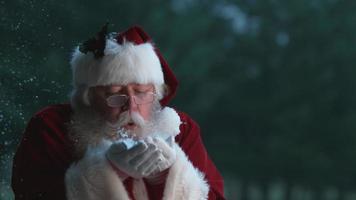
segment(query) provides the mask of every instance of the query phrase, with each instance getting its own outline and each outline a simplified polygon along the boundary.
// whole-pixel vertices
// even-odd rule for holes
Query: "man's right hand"
[[[125,144],[121,143],[113,143],[106,153],[107,159],[116,167],[123,172],[130,176],[134,178],[141,178],[146,176],[152,173],[155,169],[157,164],[160,160],[160,155],[162,154],[154,144],[148,144],[140,140],[137,145],[129,149],[127,149]]]

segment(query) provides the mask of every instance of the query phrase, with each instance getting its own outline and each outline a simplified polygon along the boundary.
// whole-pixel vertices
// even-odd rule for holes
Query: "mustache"
[[[130,112],[126,111],[121,114],[120,115],[118,120],[115,124],[114,126],[116,127],[120,127],[125,125],[129,123],[133,123],[139,126],[140,127],[142,127],[146,125],[146,122],[144,118],[137,112]]]

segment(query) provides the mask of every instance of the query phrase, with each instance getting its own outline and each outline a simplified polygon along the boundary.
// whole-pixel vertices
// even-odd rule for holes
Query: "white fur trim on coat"
[[[189,160],[181,148],[175,143],[174,146],[177,155],[177,159],[175,163],[170,168],[166,182],[165,188],[163,196],[163,200],[204,200],[208,199],[209,186],[207,182],[204,177],[204,174],[197,169],[193,165]]]
[[[96,147],[92,148],[88,148],[88,150],[83,158],[78,162],[72,164],[66,172],[65,177],[65,182],[67,198],[69,200],[98,200],[102,199],[113,200],[129,200],[129,198],[125,188],[122,182],[119,177],[108,162],[105,156],[105,153],[112,143],[107,141],[105,141]]]
[[[129,200],[129,196],[122,182],[105,158],[105,152],[110,145],[110,142],[105,142],[94,148],[90,148],[85,155],[84,158],[77,163],[72,164],[66,173],[65,181],[68,200],[102,200]],[[208,197],[209,187],[203,175],[199,170],[195,168],[178,145],[174,143],[174,148],[177,154],[177,160],[171,167],[169,171],[163,195],[163,200],[206,200]],[[133,194],[137,200],[147,200],[148,198],[147,192],[144,183],[142,179],[136,179],[133,184]]]
[[[72,57],[71,62],[73,73],[73,81],[75,86],[85,85],[88,87],[100,85],[120,84],[125,85],[129,83],[135,83],[146,84],[151,83],[155,85],[162,85],[164,81],[163,73],[159,59],[151,43],[145,43],[137,45],[131,42],[124,41],[122,45],[111,39],[108,39],[106,43],[106,47],[104,51],[104,56],[96,60],[94,56],[90,51],[86,54],[80,52],[78,46],[75,50]]]

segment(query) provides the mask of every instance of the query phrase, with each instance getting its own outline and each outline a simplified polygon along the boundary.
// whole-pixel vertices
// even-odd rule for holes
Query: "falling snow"
[[[0,1],[0,9],[2,14],[0,17],[0,26],[4,31],[5,40],[0,51],[0,86],[1,90],[0,95],[0,188],[0,200],[13,199],[10,184],[12,161],[15,150],[20,140],[23,131],[28,121],[34,113],[46,105],[60,103],[67,101],[67,95],[70,89],[70,69],[68,65],[68,52],[71,50],[65,41],[57,39],[62,36],[66,25],[55,22],[52,17],[52,12],[48,7],[48,3],[33,1],[15,1],[10,5],[16,5],[21,12],[13,12],[14,9],[8,9],[10,4],[6,1]],[[38,31],[40,22],[42,26],[43,32]]]

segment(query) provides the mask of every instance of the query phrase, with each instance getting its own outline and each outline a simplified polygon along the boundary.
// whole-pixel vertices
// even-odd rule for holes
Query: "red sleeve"
[[[71,161],[68,144],[69,144],[68,139],[64,136],[63,132],[66,128],[63,122],[57,123],[55,122],[59,120],[58,116],[52,115],[37,115],[31,119],[24,133],[23,137],[14,157],[12,177],[12,188],[15,195],[15,199],[52,199],[54,200],[65,199],[65,193],[64,178],[65,172]]]
[[[183,113],[179,113],[182,121],[182,124],[180,128],[181,132],[176,138],[176,142],[181,146],[183,150],[187,155],[189,159],[193,164],[196,167],[205,174],[207,180],[210,187],[209,194],[209,200],[224,200],[224,190],[223,179],[219,172],[210,158],[205,148],[201,138],[199,126],[189,117]]]

